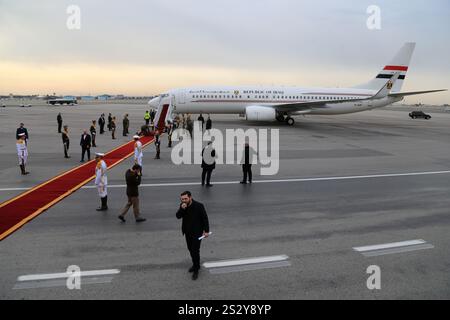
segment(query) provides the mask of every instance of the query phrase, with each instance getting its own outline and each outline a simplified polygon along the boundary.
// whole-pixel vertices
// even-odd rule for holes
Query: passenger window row
[[[343,100],[356,99],[359,97],[352,97],[332,96],[272,96],[272,100]],[[193,95],[192,98],[197,99],[220,99],[224,98],[225,99],[242,99],[242,96],[232,95]],[[247,96],[248,99],[269,99],[269,96]]]

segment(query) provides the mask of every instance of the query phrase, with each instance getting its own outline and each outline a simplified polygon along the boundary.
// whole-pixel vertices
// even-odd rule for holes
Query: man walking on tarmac
[[[188,249],[192,259],[193,264],[189,271],[193,273],[192,280],[197,280],[200,268],[200,253],[201,237],[206,238],[209,236],[209,220],[204,205],[201,203],[193,200],[191,192],[187,191],[181,193],[181,203],[176,215],[177,219],[182,219],[182,233],[185,237]]]
[[[141,182],[141,167],[136,163],[131,169],[127,170],[125,175],[127,187],[126,191],[128,199],[128,201],[121,213],[118,217],[122,222],[126,222],[125,217],[131,206],[133,206],[133,210],[136,222],[139,223],[146,221],[146,219],[140,216],[139,199],[139,194],[138,187]]]

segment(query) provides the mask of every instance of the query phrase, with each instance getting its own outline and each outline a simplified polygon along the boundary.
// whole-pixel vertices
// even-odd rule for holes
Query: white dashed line
[[[420,240],[413,240],[391,243],[375,245],[359,247],[355,247],[352,249],[358,252],[367,257],[379,256],[382,255],[398,253],[409,252],[414,251],[434,248],[434,246],[430,244],[423,240],[419,239]]]
[[[353,180],[360,179],[384,178],[397,177],[416,176],[431,175],[450,174],[450,171],[431,171],[427,172],[398,173],[385,174],[367,175],[346,176],[324,177],[309,178],[289,179],[265,180],[254,180],[253,183],[255,184],[266,183],[279,183],[302,182],[327,181]],[[165,183],[143,184],[139,187],[162,187],[185,186],[191,186],[200,185],[200,182],[180,182],[176,183]],[[25,191],[32,188],[0,188],[0,191]],[[219,185],[227,185],[236,184],[240,181],[232,181],[214,182],[214,184]],[[124,184],[120,184],[116,185],[108,185],[108,188],[124,188],[127,186]],[[90,185],[80,188],[83,189],[95,189],[97,186]]]

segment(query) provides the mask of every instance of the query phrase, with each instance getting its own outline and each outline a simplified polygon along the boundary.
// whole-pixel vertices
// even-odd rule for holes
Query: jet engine
[[[246,120],[251,121],[275,121],[276,119],[276,111],[274,108],[261,106],[250,106],[246,108]]]

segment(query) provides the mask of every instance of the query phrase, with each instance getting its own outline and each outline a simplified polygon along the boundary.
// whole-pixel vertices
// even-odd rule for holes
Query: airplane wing
[[[335,100],[329,100],[313,101],[301,102],[291,103],[272,105],[271,107],[275,108],[278,112],[300,112],[307,113],[314,109],[327,108],[327,104],[336,104],[348,102],[350,101],[355,102],[368,99],[366,98],[364,99],[357,99]]]
[[[419,91],[405,92],[401,92],[391,93],[387,95],[390,97],[402,97],[406,96],[422,94],[429,93],[445,91],[447,91],[447,89],[440,89],[436,90]]]
[[[358,99],[332,100],[311,101],[307,102],[290,103],[277,105],[272,105],[276,110],[280,112],[286,112],[309,113],[312,109],[327,108],[329,104],[337,104],[349,102],[356,102],[374,99],[380,99],[390,95],[390,92],[394,84],[399,77],[400,73],[398,72],[391,77],[377,93],[370,97]]]

